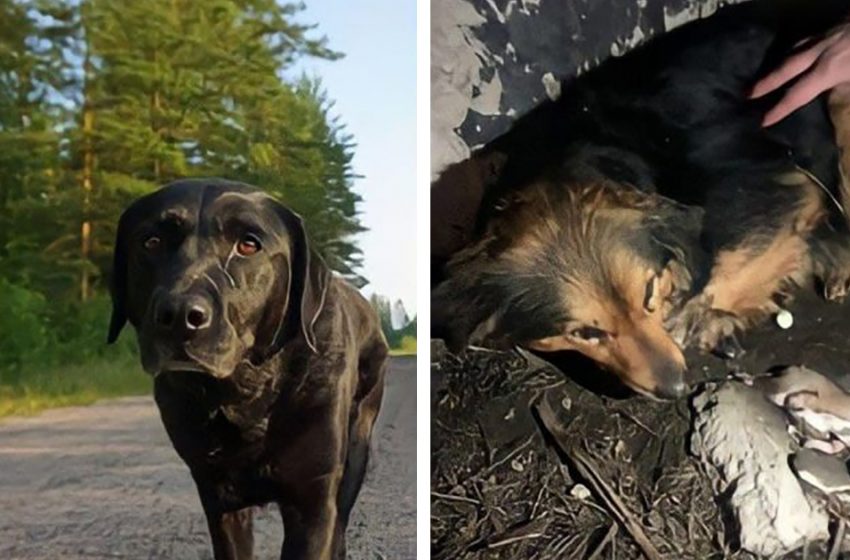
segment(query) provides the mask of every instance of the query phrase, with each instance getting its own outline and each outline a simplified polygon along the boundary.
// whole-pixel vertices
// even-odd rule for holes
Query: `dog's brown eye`
[[[590,327],[588,326],[575,329],[569,333],[574,337],[588,341],[595,341],[597,342],[603,340],[607,337],[607,333],[603,330],[595,327]]]
[[[644,307],[647,311],[651,313],[656,310],[656,302],[654,301],[655,289],[656,278],[654,275],[647,283],[645,289],[644,304],[643,302]]]
[[[153,251],[157,249],[161,244],[161,239],[157,236],[153,235],[146,238],[143,243],[144,248],[149,251]]]
[[[262,249],[259,239],[254,234],[248,234],[238,241],[236,248],[237,253],[241,256],[250,256],[255,254]]]

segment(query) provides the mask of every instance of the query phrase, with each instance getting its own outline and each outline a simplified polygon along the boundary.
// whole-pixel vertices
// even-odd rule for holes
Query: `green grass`
[[[390,350],[390,356],[405,356],[416,355],[417,351],[417,342],[416,337],[407,335],[402,338],[402,339],[398,347],[392,348]]]
[[[123,396],[152,394],[152,379],[143,372],[136,356],[120,352],[115,358],[96,358],[88,363],[63,366],[37,367],[33,366],[18,373],[12,378],[0,376],[0,418],[15,415],[33,415],[47,409],[66,406],[88,405],[98,400]],[[416,354],[417,347],[416,338],[412,336],[404,336],[398,347],[390,349],[391,356],[410,356]]]
[[[32,415],[49,408],[90,404],[100,399],[133,395],[150,394],[152,385],[150,377],[143,372],[136,357],[125,355],[113,360],[101,359],[85,364],[53,367],[21,372],[13,383],[5,383],[0,379],[0,417],[15,415]]]

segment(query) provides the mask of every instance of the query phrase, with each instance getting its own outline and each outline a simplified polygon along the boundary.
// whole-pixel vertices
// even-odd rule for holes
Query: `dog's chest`
[[[155,396],[164,425],[177,452],[191,468],[209,469],[218,465],[237,466],[243,464],[255,464],[261,456],[268,430],[270,412],[277,395],[271,386],[245,395],[237,387],[229,386],[214,380],[202,379],[187,383],[180,380],[157,379],[155,386]]]

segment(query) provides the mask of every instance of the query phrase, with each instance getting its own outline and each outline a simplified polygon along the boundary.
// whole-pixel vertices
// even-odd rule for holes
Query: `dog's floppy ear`
[[[500,320],[498,312],[492,310],[481,301],[465,301],[458,292],[458,286],[450,279],[436,288],[431,294],[432,316],[432,337],[442,339],[451,353],[458,353],[468,346],[485,346],[497,348],[501,346],[493,336],[499,329]]]
[[[290,258],[288,262],[281,265],[287,268],[278,273],[288,275],[288,292],[284,311],[267,355],[272,354],[280,349],[292,338],[300,332],[313,353],[318,351],[314,326],[323,308],[332,276],[331,272],[322,259],[311,249],[301,217],[277,202],[273,201],[274,210],[280,218],[287,230],[291,245]]]
[[[110,280],[110,290],[112,302],[112,310],[107,339],[108,344],[114,343],[117,339],[127,320],[127,287],[128,265],[126,241],[127,215],[126,210],[120,218],[117,230],[114,248],[112,272]]]
[[[448,278],[433,288],[431,295],[431,319],[432,337],[443,339],[450,352],[457,353],[469,345],[484,346],[496,349],[509,349],[513,344],[506,332],[505,309],[508,291],[504,284],[511,281],[511,276],[500,269],[497,263],[490,261],[486,255],[491,241],[488,239],[457,254],[447,267]]]

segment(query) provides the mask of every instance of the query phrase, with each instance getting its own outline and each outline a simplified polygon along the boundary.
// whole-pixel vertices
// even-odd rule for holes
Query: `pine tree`
[[[70,80],[64,55],[73,35],[73,25],[68,23],[69,10],[59,2],[43,1],[34,6],[12,0],[0,0],[0,172],[0,273],[20,283],[32,283],[37,287],[49,286],[57,277],[47,250],[51,242],[63,234],[51,218],[54,214],[51,199],[57,191],[61,156],[61,135],[58,129],[66,113],[58,99]]]
[[[335,270],[360,284],[361,257],[353,236],[362,231],[356,210],[361,198],[352,190],[352,139],[328,113],[330,106],[318,84],[303,80],[292,85],[280,78],[299,56],[338,58],[323,38],[315,39],[310,27],[291,23],[300,6],[267,0],[148,0],[82,0],[77,4],[41,1],[38,18],[33,3],[0,0],[8,48],[0,53],[0,65],[7,64],[14,78],[0,85],[0,148],[7,143],[0,165],[9,170],[0,203],[6,208],[14,197],[18,208],[3,224],[3,230],[32,230],[15,236],[42,265],[50,264],[49,289],[59,295],[84,299],[104,290],[117,215],[131,200],[171,180],[185,176],[216,175],[253,183],[267,190],[304,216],[315,245]],[[62,77],[54,83],[17,79],[31,75]],[[27,224],[48,222],[48,227],[33,228]],[[23,124],[27,123],[27,142],[22,142]],[[11,242],[0,233],[3,248]]]

